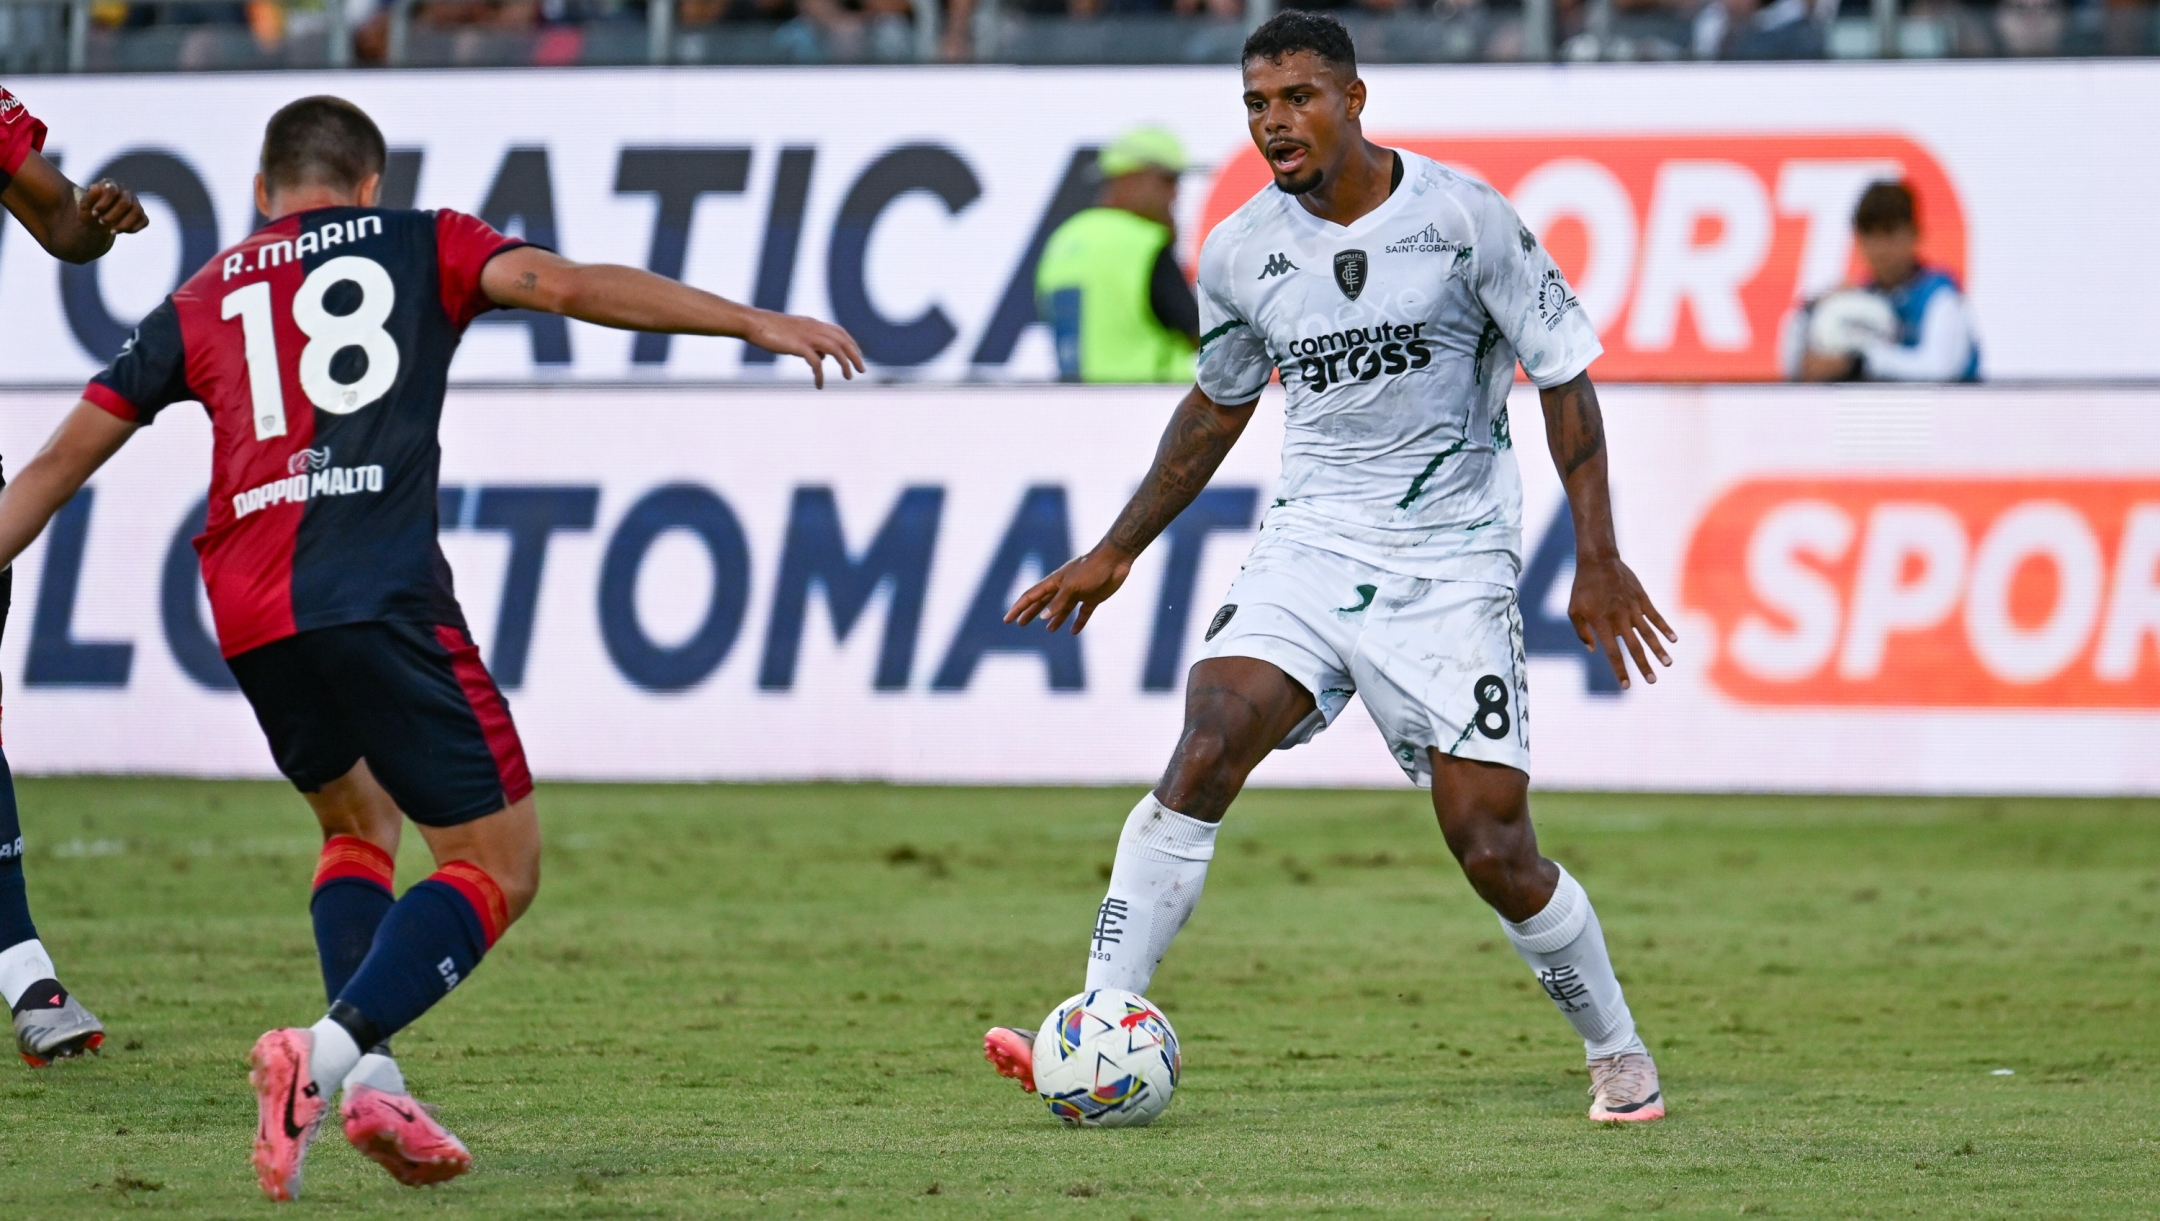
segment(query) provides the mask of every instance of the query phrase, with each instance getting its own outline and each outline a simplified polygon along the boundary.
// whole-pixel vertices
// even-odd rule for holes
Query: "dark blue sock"
[[[500,892],[491,879],[473,867],[456,862],[409,889],[384,916],[366,958],[336,997],[335,1007],[364,1019],[364,1031],[385,1040],[413,1022],[467,977],[483,957],[506,920]]]
[[[4,750],[0,750],[0,950],[38,937],[28,906],[23,865],[23,843],[12,776],[5,759]]]
[[[317,887],[310,906],[327,999],[335,999],[358,969],[371,948],[377,930],[394,903],[390,890],[348,878]]]
[[[354,836],[338,835],[326,841],[318,865],[310,907],[327,998],[334,1001],[368,954],[380,923],[393,904],[392,886],[394,863],[386,851]]]

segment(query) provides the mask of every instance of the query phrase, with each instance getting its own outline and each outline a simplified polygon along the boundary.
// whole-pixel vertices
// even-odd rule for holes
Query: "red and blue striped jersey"
[[[522,244],[458,212],[330,207],[284,216],[213,259],[144,319],[120,354],[85,390],[85,399],[123,419],[148,424],[169,403],[197,399],[209,413],[214,437],[207,526],[195,541],[224,656],[230,657],[301,631],[368,620],[463,625],[448,566],[437,543],[438,432],[448,367],[467,324],[494,305],[480,289],[481,272],[492,257]]]
[[[47,136],[47,127],[28,112],[23,103],[4,88],[0,88],[0,191],[4,191],[32,152],[42,150]]]

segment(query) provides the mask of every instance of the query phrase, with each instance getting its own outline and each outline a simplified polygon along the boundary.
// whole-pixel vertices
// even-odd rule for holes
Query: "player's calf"
[[[12,782],[4,754],[0,754],[0,997],[10,1008],[19,1054],[30,1066],[39,1067],[97,1050],[105,1037],[102,1025],[57,979],[57,971],[31,919],[23,870],[23,844]],[[4,617],[4,601],[0,601],[0,617]]]
[[[1495,909],[1505,933],[1556,1008],[1583,1039],[1593,1078],[1593,1118],[1641,1121],[1661,1117],[1665,1112],[1655,1070],[1640,1040],[1609,955],[1601,926],[1586,891],[1565,869],[1539,855],[1527,805],[1527,776],[1515,769],[1457,759],[1433,751],[1434,799],[1446,838],[1474,887]]]
[[[1189,674],[1184,727],[1156,794],[1165,806],[1193,819],[1211,823],[1220,821],[1253,769],[1313,710],[1313,696],[1274,664],[1248,657],[1216,657],[1196,662]]]

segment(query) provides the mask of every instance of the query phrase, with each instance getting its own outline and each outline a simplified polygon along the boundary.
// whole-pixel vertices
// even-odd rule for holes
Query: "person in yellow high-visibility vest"
[[[1061,380],[1116,383],[1185,382],[1193,378],[1199,319],[1196,298],[1175,256],[1173,208],[1185,158],[1176,136],[1156,127],[1128,132],[1099,153],[1097,167],[1104,184],[1097,205],[1077,213],[1051,234],[1038,265],[1036,287],[1040,316],[1053,330]]]

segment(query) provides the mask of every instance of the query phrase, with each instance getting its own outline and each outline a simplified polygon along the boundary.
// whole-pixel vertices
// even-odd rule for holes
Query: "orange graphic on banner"
[[[1607,348],[1592,375],[1605,380],[1692,381],[1777,379],[1779,323],[1795,302],[1862,275],[1850,228],[1852,209],[1868,182],[1904,179],[1915,192],[1924,234],[1922,257],[1965,282],[1967,223],[1955,188],[1939,162],[1917,142],[1892,134],[1798,135],[1764,133],[1745,136],[1377,137],[1381,143],[1422,154],[1489,182],[1508,196],[1563,269]],[[1272,181],[1265,163],[1249,144],[1218,173],[1203,211],[1202,235]]]
[[[1750,480],[1726,492],[1704,513],[1688,545],[1682,576],[1681,602],[1713,619],[1718,634],[1711,679],[1728,697],[1754,704],[2012,708],[2160,708],[2160,481],[2065,477],[2054,479],[1823,478]]]

